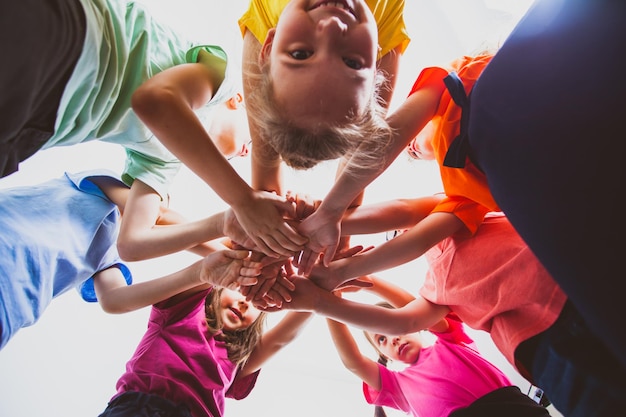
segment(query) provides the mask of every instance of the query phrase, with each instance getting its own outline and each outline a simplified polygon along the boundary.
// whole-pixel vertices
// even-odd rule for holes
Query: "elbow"
[[[131,107],[138,117],[143,120],[161,117],[167,111],[166,106],[174,100],[174,92],[166,88],[160,88],[143,85],[136,89],[131,98]]]
[[[117,244],[117,250],[119,255],[121,259],[127,262],[136,262],[147,259],[138,249],[139,245],[127,239],[123,239],[119,236]]]
[[[112,300],[107,297],[101,297],[98,301],[101,308],[105,313],[110,314],[123,314],[131,311],[123,305]]]

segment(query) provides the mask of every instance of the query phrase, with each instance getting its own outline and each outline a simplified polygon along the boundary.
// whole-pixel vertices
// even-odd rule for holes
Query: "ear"
[[[259,66],[262,67],[269,59],[270,54],[274,37],[276,32],[275,28],[270,28],[261,49],[259,56]]]
[[[243,101],[243,97],[241,93],[236,93],[235,95],[228,100],[227,99],[226,106],[231,110],[236,110]]]

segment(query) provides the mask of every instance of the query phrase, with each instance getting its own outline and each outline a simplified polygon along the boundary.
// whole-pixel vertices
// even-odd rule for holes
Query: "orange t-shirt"
[[[464,168],[452,168],[443,166],[443,161],[452,141],[459,135],[462,109],[453,100],[446,88],[441,97],[437,112],[431,121],[434,127],[431,142],[439,166],[442,183],[447,197],[438,204],[432,212],[445,212],[455,214],[473,235],[481,223],[486,213],[490,211],[500,211],[490,192],[485,175],[468,159]],[[451,71],[455,71],[463,83],[467,95],[493,55],[480,55],[475,57],[463,57],[453,62],[449,68],[431,67],[423,70],[414,84],[409,95],[426,86],[435,83],[442,83],[445,76]]]

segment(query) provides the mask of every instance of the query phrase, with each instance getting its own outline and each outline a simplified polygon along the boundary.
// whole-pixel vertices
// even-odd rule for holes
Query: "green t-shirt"
[[[184,38],[165,25],[153,19],[144,6],[138,3],[112,0],[80,0],[85,10],[87,26],[83,51],[63,94],[57,115],[54,134],[42,149],[57,146],[67,146],[93,140],[99,140],[122,145],[126,150],[126,163],[122,177],[128,185],[135,179],[140,179],[164,197],[181,164],[142,123],[131,109],[131,98],[134,91],[144,82],[157,73],[179,64],[197,62],[198,51],[202,49],[228,62],[227,53],[220,46],[203,46]],[[234,74],[229,74],[228,64],[224,80],[219,89],[205,108],[197,112],[200,116],[215,105],[224,102],[235,93]]]

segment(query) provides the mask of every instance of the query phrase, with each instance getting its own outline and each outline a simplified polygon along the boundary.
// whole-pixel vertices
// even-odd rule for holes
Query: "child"
[[[207,165],[206,159],[215,159],[215,151],[206,143],[184,134],[169,138],[159,136],[163,143],[212,188],[234,211],[240,224],[261,251],[272,256],[291,256],[301,250],[307,240],[284,221],[284,207],[277,207],[277,200],[283,193],[280,169],[280,157],[296,168],[311,167],[322,160],[339,158],[363,143],[363,137],[372,139],[364,148],[384,146],[388,130],[383,118],[394,86],[399,57],[409,43],[402,16],[405,1],[379,2],[362,0],[319,4],[308,12],[312,2],[301,0],[252,0],[248,11],[240,18],[239,23],[244,38],[243,57],[244,94],[247,102],[248,119],[252,140],[252,188],[238,176],[230,173],[222,161]],[[292,62],[298,64],[297,69],[275,55],[279,50],[279,41],[288,35],[299,37],[298,42],[303,42],[304,49],[293,51]],[[281,135],[284,145],[276,144],[277,132],[259,129],[260,125],[294,127],[295,135]],[[384,73],[387,81],[386,89],[376,93],[377,71]],[[265,113],[287,118],[289,123],[281,119],[265,123]],[[337,28],[346,27],[344,41],[337,43]],[[315,134],[309,138],[310,144],[304,144],[301,134],[310,130]],[[347,125],[346,129],[330,128],[330,134],[318,131],[332,125]],[[263,88],[262,78],[274,85],[271,93]],[[364,151],[364,161],[371,164],[372,158]],[[372,134],[364,134],[363,125],[368,125]],[[261,70],[271,69],[271,74],[262,75]],[[308,58],[315,49],[315,59]],[[316,32],[317,25],[325,29]],[[273,84],[270,79],[281,79]],[[325,96],[320,106],[320,95]],[[376,50],[379,42],[382,50]],[[292,55],[282,53],[287,58]]]
[[[224,156],[237,155],[250,140],[241,94],[237,93],[237,77],[225,51],[219,46],[198,44],[185,39],[166,26],[153,19],[143,6],[132,1],[102,0],[49,0],[44,4],[27,2],[12,4],[3,12],[1,40],[8,62],[0,76],[0,109],[4,114],[0,128],[0,171],[4,177],[17,170],[18,164],[40,149],[98,140],[122,145],[126,151],[126,163],[121,179],[132,188],[120,234],[119,250],[122,258],[134,261],[193,246],[204,240],[192,239],[190,233],[180,233],[174,238],[163,238],[178,246],[159,252],[145,243],[161,238],[154,226],[161,202],[167,201],[170,186],[182,163],[159,142],[177,141],[182,137],[191,138],[198,148],[205,146],[211,150],[201,163],[209,166],[213,173],[226,171],[213,186],[219,192],[226,176],[236,178],[236,174]],[[285,228],[282,232],[289,238],[298,234]],[[268,196],[278,206],[282,200]]]
[[[418,334],[408,334],[396,336],[365,332],[366,338],[379,354],[378,363],[364,356],[360,351],[347,326],[331,319],[327,320],[332,337],[344,365],[363,381],[363,392],[368,403],[395,408],[417,417],[469,416],[473,415],[538,416],[549,416],[547,410],[522,393],[500,370],[480,355],[474,342],[464,331],[461,322],[454,318],[452,313],[429,329],[438,339],[432,346],[424,347]],[[412,300],[412,295],[389,283],[385,288],[393,298]],[[408,366],[400,371],[388,370],[386,364],[390,359],[404,363]],[[382,302],[377,305],[387,308],[394,308],[390,303]],[[377,409],[377,416],[385,415],[382,409]]]
[[[241,399],[246,397],[254,387],[261,366],[284,346],[295,338],[302,327],[312,316],[307,313],[289,313],[273,328],[263,334],[264,314],[250,304],[240,293],[225,288],[196,288],[154,305],[151,314],[147,330],[135,353],[126,366],[126,371],[117,382],[117,392],[100,417],[116,417],[146,415],[154,416],[207,417],[224,416],[225,397]],[[282,278],[286,275],[281,270]]]
[[[558,410],[566,416],[609,416],[626,406],[626,372],[617,359],[595,335],[547,272],[501,213],[488,215],[473,237],[448,237],[432,247],[426,254],[429,270],[419,298],[403,307],[391,311],[373,306],[355,303],[334,296],[316,287],[308,279],[298,280],[290,303],[286,303],[283,307],[312,311],[370,331],[386,334],[402,334],[428,328],[446,315],[451,308],[469,327],[489,332],[495,344],[513,366],[531,383],[542,388]],[[343,259],[332,262],[322,283],[328,288],[346,281],[342,274],[349,270],[340,268]],[[400,241],[409,231],[388,242]],[[314,274],[322,274],[322,268],[318,266]],[[365,257],[374,249],[357,257]]]
[[[433,216],[424,222],[430,227],[432,244],[456,233],[474,233],[487,211],[499,211],[499,207],[492,198],[484,174],[468,159],[461,159],[462,169],[449,167],[447,152],[455,138],[460,135],[464,123],[461,116],[466,92],[470,90],[477,78],[492,58],[492,54],[482,54],[474,57],[464,57],[453,62],[448,69],[433,67],[424,69],[416,81],[408,98],[387,120],[394,130],[392,143],[382,156],[387,167],[408,144],[413,157],[418,155],[422,159],[436,159],[439,165],[442,182],[447,197],[433,210]],[[299,231],[311,239],[303,254],[299,272],[305,274],[310,272],[320,252],[325,251],[332,256],[337,244],[337,225],[351,198],[356,195],[383,171],[378,167],[372,167],[363,170],[359,176],[342,175],[322,202],[318,210],[299,226]],[[429,129],[419,136],[420,132],[429,122]]]
[[[589,324],[626,366],[626,332],[614,331],[624,325],[616,309],[623,301],[624,282],[619,272],[623,267],[626,225],[621,198],[625,186],[626,170],[623,159],[626,148],[623,138],[623,124],[626,62],[619,57],[626,38],[626,5],[622,2],[603,1],[595,2],[537,0],[533,4],[501,47],[478,81],[472,93],[471,108],[468,124],[469,150],[484,171],[494,197],[515,228],[566,293]]]
[[[364,126],[371,125],[375,132],[379,130],[376,119],[385,113],[393,93],[399,59],[410,41],[403,20],[404,1],[381,2],[374,0],[363,0],[325,3],[296,0],[251,0],[249,8],[240,19],[239,23],[244,40],[244,90],[246,94],[253,142],[259,151],[257,167],[261,170],[254,180],[255,188],[281,191],[277,160],[282,159],[289,166],[298,169],[307,169],[324,160],[337,159],[353,152],[357,146],[370,139],[369,135],[359,134]],[[377,73],[384,77],[386,84],[376,88],[375,80]],[[377,111],[377,100],[384,107]],[[374,141],[380,141],[381,135],[375,135]]]
[[[211,278],[210,283],[229,286],[256,282],[256,278],[249,282],[241,278],[234,265],[241,265],[248,251],[226,251],[211,255],[212,262],[208,258],[169,276],[125,287],[133,281],[130,270],[118,256],[116,245],[120,215],[124,210],[129,191],[128,187],[106,171],[91,171],[67,175],[38,185],[8,188],[0,191],[0,327],[0,349],[22,328],[34,324],[40,317],[53,299],[75,287],[88,302],[98,301],[105,311],[118,313],[132,310],[146,306],[203,282],[201,271],[211,267],[205,278]],[[223,237],[229,213],[223,212],[201,221],[207,240]],[[159,219],[164,224],[172,224],[184,221],[179,214],[163,208]],[[205,244],[193,249],[198,255],[206,256],[211,247]],[[148,298],[134,294],[141,294],[145,285],[156,292]],[[224,263],[224,269],[219,269],[218,260]],[[100,290],[97,298],[93,285]],[[225,269],[232,262],[232,269]]]

